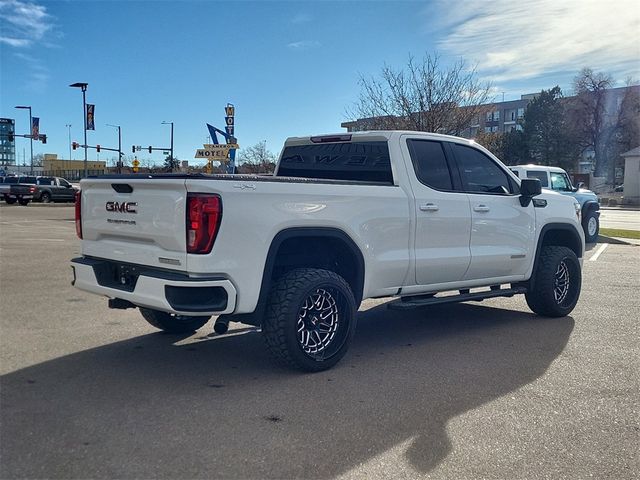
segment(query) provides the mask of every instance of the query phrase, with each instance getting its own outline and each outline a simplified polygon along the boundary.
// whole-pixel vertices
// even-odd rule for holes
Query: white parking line
[[[598,258],[608,246],[610,244],[604,243],[606,244],[602,244],[600,247],[589,260],[590,261],[596,261]]]

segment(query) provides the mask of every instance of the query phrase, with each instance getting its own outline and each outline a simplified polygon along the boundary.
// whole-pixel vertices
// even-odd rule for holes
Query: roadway
[[[234,324],[229,335],[212,335],[212,323],[190,337],[157,333],[135,310],[108,311],[105,299],[72,289],[69,259],[80,253],[70,208],[15,207],[0,208],[0,347],[0,399],[1,407],[0,478],[457,478],[636,478],[640,469],[638,407],[640,403],[638,325],[640,306],[640,247],[624,245],[592,245],[585,258],[582,297],[572,316],[549,320],[532,315],[521,297],[400,312],[387,310],[382,301],[366,301],[360,311],[358,329],[351,350],[335,369],[317,374],[299,374],[273,365],[257,330]]]

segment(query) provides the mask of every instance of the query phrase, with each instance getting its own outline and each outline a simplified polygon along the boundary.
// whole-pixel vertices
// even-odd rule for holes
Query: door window
[[[499,167],[493,160],[483,153],[471,147],[452,143],[462,179],[463,189],[467,192],[490,194],[512,194],[514,185],[510,180],[506,172]]]
[[[447,163],[443,147],[441,143],[436,141],[418,140],[408,140],[409,151],[417,178],[422,183],[437,190],[452,191],[453,187],[450,170]]]
[[[541,184],[541,187],[548,188],[549,185],[548,182],[547,172],[543,171],[527,171],[526,175],[527,177],[528,178],[539,179]]]

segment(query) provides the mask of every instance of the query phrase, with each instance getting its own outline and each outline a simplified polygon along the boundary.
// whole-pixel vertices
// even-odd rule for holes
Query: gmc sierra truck
[[[331,368],[345,353],[355,332],[356,312],[363,298],[395,297],[388,308],[409,309],[435,304],[524,294],[530,309],[542,316],[565,316],[575,308],[580,292],[584,243],[579,206],[574,199],[549,191],[542,192],[539,179],[520,179],[486,149],[467,139],[403,130],[288,138],[281,153],[274,176],[228,175],[125,175],[83,179],[76,203],[76,229],[81,241],[81,257],[72,260],[73,284],[79,289],[108,297],[110,308],[137,308],[152,326],[168,332],[192,332],[217,315],[214,330],[224,334],[230,321],[260,326],[269,351],[282,363],[308,372]]]

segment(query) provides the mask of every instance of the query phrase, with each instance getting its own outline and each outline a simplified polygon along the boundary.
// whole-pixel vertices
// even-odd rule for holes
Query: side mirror
[[[526,207],[528,206],[534,196],[540,195],[542,190],[541,188],[541,184],[540,179],[526,178],[521,180],[520,189],[521,194],[520,199],[521,206]]]
[[[585,186],[584,182],[578,182],[576,187],[578,190],[583,188]]]

